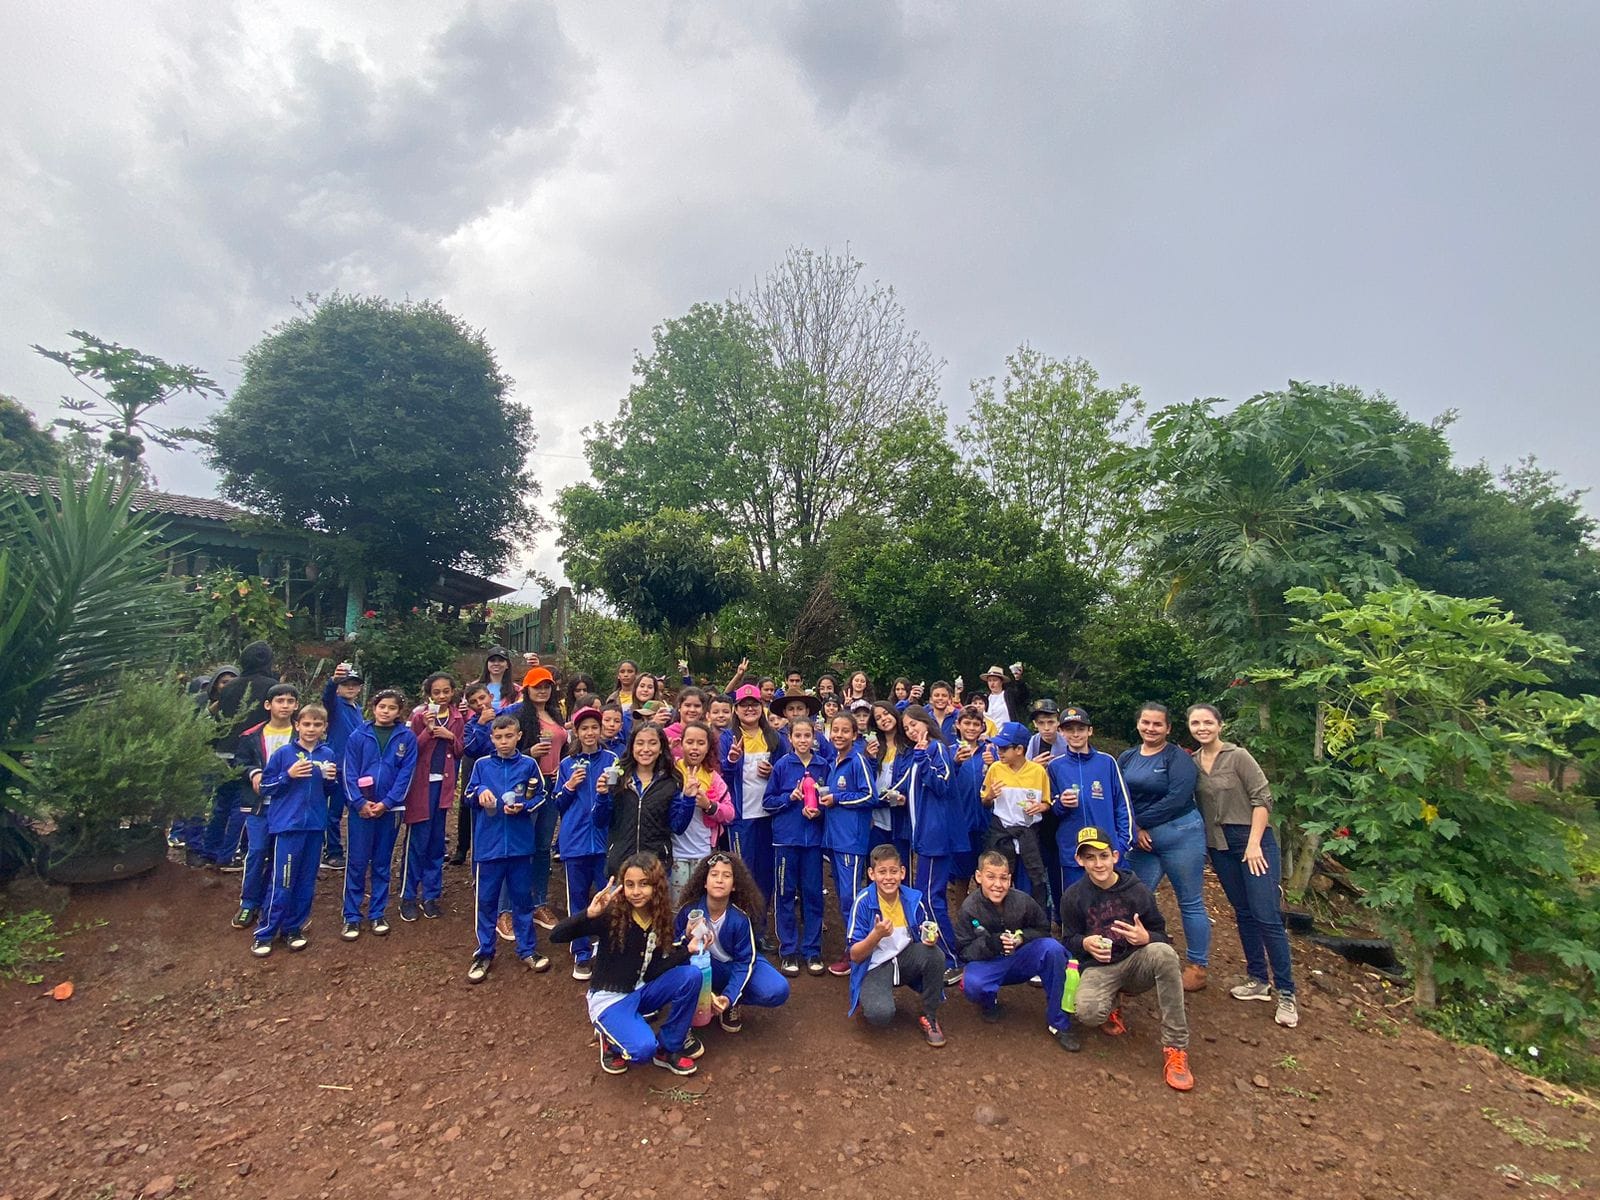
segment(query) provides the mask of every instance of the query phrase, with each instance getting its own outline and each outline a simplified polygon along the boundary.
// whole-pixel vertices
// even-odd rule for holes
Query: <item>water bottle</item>
[[[1075,1013],[1076,1001],[1076,996],[1081,980],[1080,964],[1076,958],[1069,958],[1065,970],[1065,975],[1062,1002],[1062,1010],[1070,1014]]]
[[[808,774],[803,777],[800,785],[804,809],[808,812],[816,812],[819,806],[819,796],[816,781]]]
[[[701,986],[694,1014],[691,1022],[694,1027],[702,1027],[710,1023],[715,1012],[713,1001],[711,955],[709,950],[702,950],[691,956],[691,963],[701,971]]]

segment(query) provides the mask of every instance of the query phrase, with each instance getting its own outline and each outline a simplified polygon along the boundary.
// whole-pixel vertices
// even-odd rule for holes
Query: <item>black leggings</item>
[[[464,802],[466,780],[470,779],[477,757],[463,759],[458,772],[459,785],[456,800],[456,840],[452,858],[455,863],[463,863],[469,855],[471,847],[474,811],[474,805]]]
[[[1048,914],[1052,914],[1051,887],[1041,851],[1037,826],[1005,827],[998,819],[991,817],[985,848],[1003,853],[1010,863],[1014,880],[1018,878],[1017,865],[1019,857],[1031,885],[1033,897]]]

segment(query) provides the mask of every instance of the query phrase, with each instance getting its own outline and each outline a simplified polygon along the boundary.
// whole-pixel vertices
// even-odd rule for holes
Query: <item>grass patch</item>
[[[1539,1122],[1529,1121],[1516,1115],[1505,1115],[1490,1107],[1483,1107],[1480,1114],[1499,1130],[1521,1144],[1533,1148],[1552,1150],[1576,1150],[1589,1153],[1591,1135],[1581,1134],[1575,1139],[1564,1139],[1553,1136]]]
[[[39,969],[46,963],[60,959],[62,954],[55,944],[56,931],[52,917],[42,911],[31,910],[22,912],[0,912],[0,978],[15,979],[30,984],[42,983],[43,976]]]

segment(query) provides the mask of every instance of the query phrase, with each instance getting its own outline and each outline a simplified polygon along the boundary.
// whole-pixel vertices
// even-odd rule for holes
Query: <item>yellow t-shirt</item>
[[[626,710],[631,709],[633,704],[633,695],[631,691],[619,691],[617,701],[620,707]]]
[[[1043,815],[1026,816],[1021,806],[1048,799],[1050,786],[1047,772],[1043,766],[1031,760],[1026,760],[1020,767],[1014,770],[1001,761],[990,766],[985,776],[984,789],[986,795],[992,783],[999,783],[1000,792],[993,802],[993,812],[1005,827],[1014,828],[1037,823]]]
[[[895,898],[891,901],[883,899],[882,895],[879,896],[881,916],[892,925],[898,928],[906,928],[906,920],[901,901],[897,890]]]
[[[741,734],[743,751],[747,754],[756,753],[764,754],[768,752],[768,745],[763,732],[758,727],[755,731],[743,730]]]

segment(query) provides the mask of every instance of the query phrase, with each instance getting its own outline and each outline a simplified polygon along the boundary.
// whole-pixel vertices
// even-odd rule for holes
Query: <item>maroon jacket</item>
[[[417,738],[417,763],[406,796],[404,822],[409,825],[423,822],[429,819],[429,787],[436,725],[428,716],[427,705],[414,709],[409,726]],[[444,763],[439,805],[441,810],[449,809],[455,796],[458,765],[464,744],[465,717],[461,709],[452,707],[447,727],[450,735]]]

